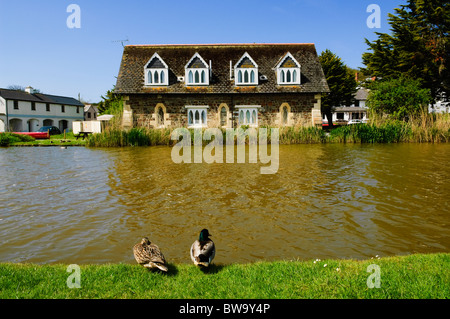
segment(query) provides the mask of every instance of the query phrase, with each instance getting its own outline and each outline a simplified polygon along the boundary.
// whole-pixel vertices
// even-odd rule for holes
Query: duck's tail
[[[164,265],[159,263],[149,262],[149,263],[144,265],[144,267],[152,269],[154,269],[156,268],[164,272],[167,272],[168,270],[167,266]]]
[[[206,259],[204,255],[199,255],[199,256],[195,258],[195,264],[196,266],[205,267],[209,267],[209,263],[208,259]]]

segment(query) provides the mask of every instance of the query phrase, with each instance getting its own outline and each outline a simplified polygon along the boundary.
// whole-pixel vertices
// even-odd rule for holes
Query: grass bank
[[[7,146],[86,146],[86,140],[81,139],[81,138],[77,140],[73,133],[71,132],[64,134],[57,135],[53,135],[48,139],[34,139],[33,137],[26,135],[10,133],[0,133],[0,146],[6,147]]]
[[[0,299],[23,298],[29,299],[36,298],[49,299],[74,298],[136,298],[179,299],[183,298],[234,299],[289,299],[312,298],[316,299],[329,298],[397,299],[430,298],[436,299],[450,298],[450,254],[418,254],[360,261],[350,260],[293,261],[260,262],[248,264],[212,265],[209,271],[204,272],[189,264],[170,265],[168,274],[154,273],[136,264],[80,265],[80,288],[67,288],[67,281],[71,273],[66,271],[68,265],[0,264]],[[373,264],[379,266],[380,288],[369,288],[367,282],[375,282],[374,272],[368,272],[368,267]]]

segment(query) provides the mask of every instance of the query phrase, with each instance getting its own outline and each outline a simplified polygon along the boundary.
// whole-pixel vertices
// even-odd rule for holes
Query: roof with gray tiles
[[[9,100],[28,101],[40,103],[46,103],[67,105],[80,106],[84,106],[84,104],[74,98],[61,96],[49,95],[50,94],[35,93],[31,94],[24,91],[16,90],[12,90],[0,88],[0,96],[5,99]]]
[[[115,93],[124,94],[147,93],[189,93],[193,92],[212,93],[274,93],[297,92],[312,93],[329,92],[329,90],[314,44],[220,44],[200,45],[131,45],[125,46],[115,89]],[[263,75],[267,77],[267,81],[259,79],[259,85],[247,87],[235,87],[234,80],[230,80],[230,60],[233,67],[243,56],[246,51],[258,66],[259,77]],[[211,60],[212,77],[208,86],[188,87],[182,82],[178,82],[177,78],[185,75],[185,66],[196,52],[209,64]],[[278,85],[276,78],[276,66],[289,51],[301,66],[301,85]],[[169,67],[169,85],[157,87],[145,85],[144,69],[149,60],[156,52]]]

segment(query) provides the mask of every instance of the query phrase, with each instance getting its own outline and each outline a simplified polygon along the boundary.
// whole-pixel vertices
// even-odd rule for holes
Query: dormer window
[[[185,81],[186,85],[190,86],[203,85],[209,85],[210,67],[201,56],[196,52],[194,55],[188,62],[185,66]]]
[[[155,53],[148,62],[145,67],[145,85],[159,86],[163,86],[168,85],[168,66],[159,55]]]
[[[246,52],[241,58],[234,66],[235,84],[238,85],[258,85],[258,66],[248,53]]]
[[[294,57],[288,52],[280,61],[276,66],[277,78],[277,83],[280,85],[300,85],[300,65]]]

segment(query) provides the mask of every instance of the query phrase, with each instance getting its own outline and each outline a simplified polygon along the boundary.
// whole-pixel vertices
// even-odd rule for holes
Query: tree
[[[386,79],[398,78],[402,75],[419,80],[422,87],[429,89],[434,99],[445,95],[450,98],[450,71],[449,67],[450,59],[449,39],[450,21],[450,2],[446,0],[408,0],[407,4],[395,9],[395,14],[389,14],[389,23],[391,27],[392,34],[376,33],[379,38],[372,42],[365,40],[371,52],[363,53],[363,62],[366,67],[365,71],[379,78]]]
[[[24,92],[26,89],[26,88],[20,85],[10,85],[6,88],[9,90],[22,91]],[[38,89],[34,89],[34,87],[32,93],[42,93],[42,91]]]
[[[379,114],[390,114],[393,118],[403,120],[407,119],[411,116],[418,115],[422,112],[427,112],[428,105],[431,100],[430,90],[421,88],[419,80],[412,79],[402,76],[398,77],[400,78],[381,81],[374,81],[370,86],[371,90],[367,102],[369,108]]]
[[[342,62],[341,58],[327,49],[320,54],[319,59],[322,66],[330,91],[330,93],[322,95],[321,112],[325,114],[328,120],[329,125],[332,126],[332,114],[334,107],[344,105],[351,105],[354,99],[354,95],[356,91],[357,83],[355,79],[355,74]]]
[[[112,90],[108,90],[106,94],[106,97],[102,96],[100,97],[104,100],[100,101],[97,106],[100,115],[107,114],[121,114],[123,110],[122,109],[122,98],[118,95],[114,93],[114,87]]]

